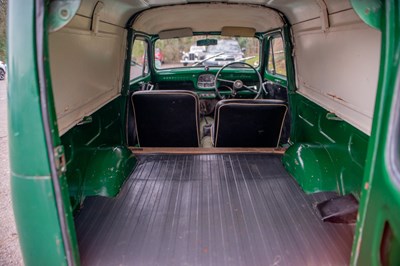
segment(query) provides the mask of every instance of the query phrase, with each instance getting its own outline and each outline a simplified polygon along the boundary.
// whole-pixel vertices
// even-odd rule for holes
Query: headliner
[[[179,6],[187,4],[189,5],[201,3],[209,3],[212,1],[192,0],[101,0],[104,4],[104,8],[101,12],[101,21],[118,26],[125,27],[129,19],[136,13],[146,10],[151,10],[152,8],[172,6],[177,5]],[[319,18],[321,10],[318,0],[233,0],[214,0],[213,3],[225,3],[234,5],[236,4],[247,5],[251,4],[274,9],[283,13],[292,25],[304,21]],[[331,14],[352,8],[348,0],[324,0],[328,14]],[[83,0],[77,13],[80,15],[88,18],[92,18],[93,10],[98,0]],[[188,15],[186,16],[192,16],[193,14]]]
[[[141,13],[136,19],[133,24],[133,28],[137,31],[143,32],[154,35],[164,30],[184,28],[190,28],[195,32],[220,32],[223,27],[244,27],[253,28],[258,32],[263,32],[282,27],[284,23],[278,12],[266,7],[254,5],[235,4],[213,3],[201,4],[181,5],[160,7],[147,10]]]

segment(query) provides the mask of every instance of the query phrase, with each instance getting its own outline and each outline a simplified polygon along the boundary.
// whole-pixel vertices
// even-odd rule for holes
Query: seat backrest
[[[136,129],[139,145],[142,147],[198,147],[200,142],[199,139],[199,100],[197,94],[190,91],[181,91],[171,90],[169,91],[139,91],[132,94],[132,104],[134,113]]]
[[[278,147],[283,125],[288,108],[284,101],[278,100],[264,99],[266,100],[222,100],[216,105],[215,112],[215,120],[213,132],[213,141],[215,147]]]

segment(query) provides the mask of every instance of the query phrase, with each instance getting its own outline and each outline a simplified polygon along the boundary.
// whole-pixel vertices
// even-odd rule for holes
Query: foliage
[[[259,65],[259,55],[256,56],[245,61],[247,63],[255,67]]]
[[[147,43],[141,40],[136,40],[133,45],[132,49],[132,53],[131,58],[132,60],[138,63],[142,61],[140,60],[143,60],[146,44]]]
[[[7,51],[6,37],[7,19],[7,0],[0,0],[0,60],[2,61],[6,61]]]

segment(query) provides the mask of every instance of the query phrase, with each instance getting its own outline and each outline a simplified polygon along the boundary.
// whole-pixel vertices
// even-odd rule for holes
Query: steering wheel
[[[237,93],[242,90],[247,90],[252,92],[256,94],[255,99],[259,98],[263,90],[262,85],[263,87],[262,79],[260,74],[254,67],[247,63],[243,62],[233,62],[226,64],[221,67],[221,68],[216,74],[214,81],[214,87],[216,94],[219,99],[224,99],[220,92],[218,88],[217,81],[220,81],[232,84],[232,88],[228,86],[226,86],[231,92],[230,96],[233,98],[236,97]],[[239,80],[240,79],[234,81],[232,80],[223,79],[219,78],[223,70],[232,65],[238,65],[238,64],[250,67],[257,74],[258,80],[258,86],[248,86],[243,83],[243,81]]]

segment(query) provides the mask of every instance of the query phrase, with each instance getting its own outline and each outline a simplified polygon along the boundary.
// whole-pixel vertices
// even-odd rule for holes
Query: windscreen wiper
[[[230,63],[240,62],[251,59],[255,58],[255,56],[250,56],[248,57],[242,58],[234,61]]]
[[[204,59],[192,65],[195,66],[196,66],[203,63],[203,62],[208,61],[208,60],[219,56],[225,53],[226,52],[223,52],[219,53]]]

